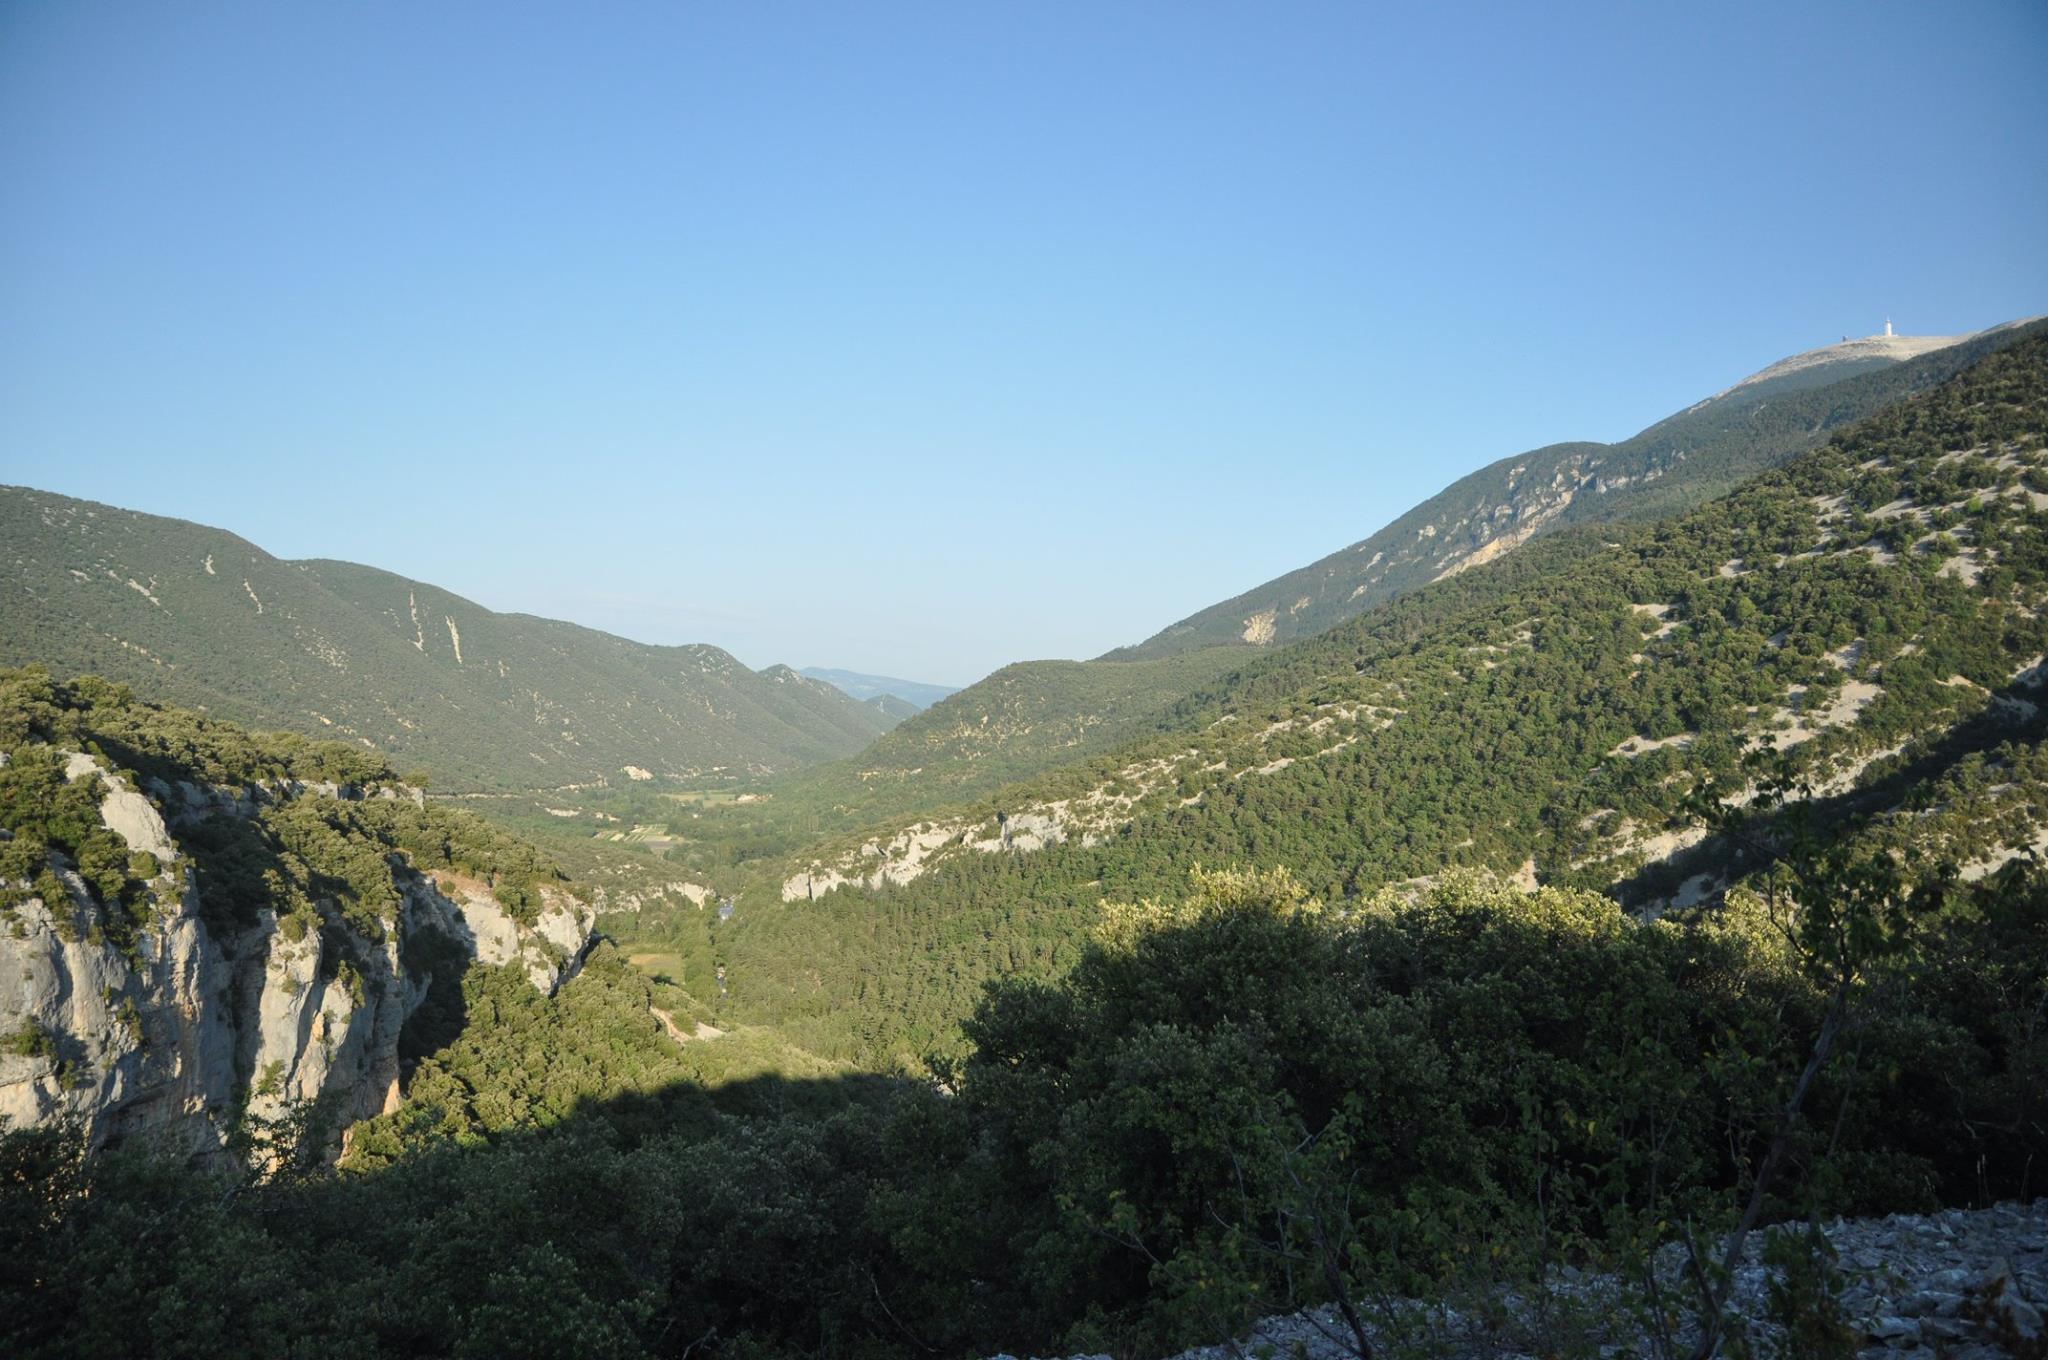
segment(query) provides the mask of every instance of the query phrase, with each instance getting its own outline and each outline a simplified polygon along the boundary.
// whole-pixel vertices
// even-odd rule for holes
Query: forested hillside
[[[955,797],[1000,786],[1058,764],[1069,763],[1130,739],[1172,705],[1206,687],[1245,658],[1233,649],[1213,649],[1156,662],[1116,663],[1053,660],[1015,663],[934,705],[863,752],[853,765],[859,779],[869,783],[902,783],[914,779]]]
[[[653,647],[560,621],[490,611],[440,589],[364,566],[332,561],[286,562],[224,531],[20,488],[0,488],[0,538],[8,544],[10,583],[0,594],[0,664],[42,663],[61,673],[89,671],[132,684],[144,694],[240,721],[374,745],[408,768],[423,766],[441,788],[541,789],[609,780],[780,770],[848,755],[894,724],[893,716],[782,666],[756,674],[714,646]]]
[[[1952,340],[1885,338],[1850,342],[1788,359],[1619,445],[1559,445],[1482,469],[1409,513],[1377,536],[1253,593],[1276,601],[1259,639],[1280,644],[1309,636],[1444,576],[1499,558],[1521,543],[1588,521],[1649,520],[1680,512],[1817,443],[1830,431],[1944,378],[2024,332],[2018,325]],[[805,839],[859,830],[893,816],[926,814],[1105,752],[1154,732],[1180,730],[1198,696],[1228,691],[1238,671],[1257,671],[1270,647],[1247,645],[1252,595],[1216,607],[1142,645],[1094,662],[1017,662],[935,704],[854,757],[749,786],[759,800],[718,826],[677,827],[684,840],[705,845],[692,868],[708,871],[736,850],[750,859],[786,852]],[[665,809],[642,799],[608,799],[608,812],[638,821],[663,820]],[[884,681],[856,676],[855,691]]]
[[[1590,1354],[1619,1337],[1745,1327],[1715,1303],[1719,1233],[1751,1224],[2012,1198],[2048,1153],[2048,899],[2035,858],[2048,812],[2042,655],[2048,652],[2048,337],[2032,337],[1709,505],[1653,526],[1572,531],[1425,588],[1183,698],[1155,734],[953,810],[793,860],[707,835],[731,854],[702,900],[607,915],[613,935],[553,997],[507,970],[470,966],[413,1028],[402,1100],[354,1124],[336,1174],[294,1137],[311,1111],[281,1099],[259,1157],[199,1174],[141,1141],[94,1154],[54,1121],[0,1138],[0,1340],[11,1355],[128,1355],[141,1334],[162,1354],[265,1355],[286,1332],[302,1355],[1160,1354],[1237,1335],[1253,1317],[1320,1304],[1348,1317],[1356,1354],[1392,1335],[1428,1354],[1450,1324],[1479,1353]],[[143,779],[206,722],[145,709],[134,721],[126,695],[26,674],[5,783],[50,777],[34,746],[96,745]],[[1824,1246],[1781,1232],[1770,1337],[1853,1349]],[[1,798],[15,839],[103,877],[104,930],[130,874],[58,800]],[[460,844],[417,839],[412,803],[393,797],[349,815],[393,828],[382,869],[437,882],[491,870]],[[370,863],[347,858],[300,890],[315,915],[397,924]],[[1621,1285],[1528,1311],[1498,1301],[1596,1273]],[[251,741],[207,780],[263,774],[299,747]],[[1672,1238],[1708,1243],[1690,1282],[1649,1268]],[[1957,1303],[1958,1335],[1998,1336],[1995,1292]],[[59,1090],[63,1052],[32,1033],[9,1048]],[[693,794],[691,819],[755,808]],[[347,996],[359,981],[338,967],[316,995]],[[1423,1315],[1391,1307],[1400,1294],[1450,1302]],[[171,1330],[188,1298],[218,1305]]]
[[[1280,645],[1307,638],[1420,586],[1492,560],[1539,536],[1581,524],[1655,519],[1699,504],[1780,463],[1889,403],[1937,384],[2021,332],[2014,324],[1950,342],[1877,337],[1792,357],[1617,444],[1561,443],[1505,458],[1460,480],[1361,542],[1180,621],[1142,643],[1107,654],[1111,660],[1156,657],[1222,644]]]
[[[1458,868],[1614,891],[1630,902],[1700,900],[1747,870],[1727,840],[1704,842],[1686,800],[1709,785],[1743,797],[1746,752],[1767,748],[1812,788],[1829,820],[1882,812],[1865,834],[1910,841],[1920,853],[1981,874],[2048,823],[2038,669],[2048,646],[2048,340],[2038,336],[1991,356],[1945,387],[1894,407],[1729,497],[1659,526],[1562,534],[1490,567],[1448,579],[1245,671],[1226,695],[1182,710],[1184,728],[860,845],[810,856],[794,881],[775,865],[736,865],[726,881],[745,886],[736,921],[694,946],[728,965],[736,1013],[774,1019],[807,1048],[874,1061],[910,1059],[949,1038],[983,979],[1063,966],[1103,896],[1133,899],[1168,891],[1191,863],[1289,865],[1314,893],[1339,901]]]
[[[0,1360],[2048,1360],[2048,100],[2048,0],[1940,6],[978,4],[0,4],[0,905]]]
[[[0,801],[13,936],[0,951],[0,976],[34,979],[36,950],[107,955],[108,993],[50,997],[106,1016],[102,1034],[34,1017],[0,1037],[0,1093],[26,1085],[95,1116],[80,1124],[30,1116],[0,1135],[0,1350],[26,1357],[232,1357],[388,1355],[781,1356],[1104,1352],[1138,1358],[1231,1336],[1258,1315],[1335,1302],[1430,1353],[1446,1318],[1403,1332],[1388,1291],[1459,1301],[1465,1344],[1543,1354],[1630,1331],[1659,1300],[1628,1288],[1523,1317],[1469,1304],[1549,1279],[1556,1252],[1627,1281],[1674,1221],[1718,1231],[1752,1193],[1771,1218],[1912,1209],[2013,1196],[2048,1149],[2048,1050],[2026,1022],[2048,999],[2048,890],[2018,863],[1973,886],[1854,854],[1858,829],[1801,852],[1796,904],[1861,903],[1855,954],[1841,955],[1767,883],[1715,910],[1643,921],[1585,890],[1522,891],[1471,878],[1323,903],[1285,872],[1168,874],[1156,901],[1101,906],[1060,941],[1063,977],[998,979],[964,1015],[965,1057],[913,1078],[869,1073],[746,1023],[713,981],[698,992],[600,942],[556,990],[467,954],[427,909],[484,881],[521,918],[567,886],[548,860],[464,816],[415,805],[376,757],[140,703],[116,687],[22,671],[0,676]],[[202,1060],[241,1095],[218,1112],[225,1158],[156,1138],[184,1065]],[[167,902],[165,866],[134,846],[145,801],[179,825],[187,906]],[[209,932],[258,947],[253,970],[181,963],[153,940]],[[195,1047],[212,1005],[246,1016],[252,1042]],[[1778,1327],[1845,1328],[1822,1297],[1775,1312]],[[898,952],[921,947],[886,897],[865,913]],[[1840,1030],[1843,1054],[1799,1081],[1814,1035]],[[884,1035],[903,1037],[885,987],[860,997]],[[1777,1116],[1795,1082],[1818,1117],[1784,1132]],[[1779,1259],[1821,1270],[1827,1258],[1778,1238]],[[360,1074],[403,1083],[379,1113]],[[201,980],[164,1007],[149,988],[178,977]],[[54,753],[90,754],[96,769],[69,779]],[[1295,1269],[1286,1222],[1311,1224]]]
[[[932,809],[979,796],[1050,769],[1079,762],[1159,728],[1179,702],[1206,691],[1248,658],[1239,649],[1217,648],[1149,662],[1032,661],[1012,664],[910,717],[853,758],[808,769],[763,786],[770,795],[810,813],[813,830],[865,823],[894,814]]]

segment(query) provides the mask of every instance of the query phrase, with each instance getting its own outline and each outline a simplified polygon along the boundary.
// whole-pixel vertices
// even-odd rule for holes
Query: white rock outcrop
[[[592,909],[565,893],[544,893],[545,904],[534,926],[522,926],[488,893],[464,886],[451,898],[427,884],[412,899],[441,930],[464,943],[472,957],[488,966],[518,963],[536,988],[550,995],[578,969],[591,941]]]
[[[214,790],[156,785],[153,800],[89,756],[73,755],[66,766],[70,778],[104,777],[101,818],[133,850],[153,856],[161,872],[149,884],[148,917],[125,952],[91,926],[98,909],[83,881],[60,865],[55,874],[70,900],[53,904],[31,895],[0,926],[0,1124],[18,1129],[68,1118],[79,1122],[95,1147],[146,1132],[167,1137],[197,1157],[223,1153],[239,1105],[258,1118],[277,1118],[295,1102],[327,1099],[343,1124],[394,1108],[399,1096],[399,1036],[433,979],[407,968],[405,944],[416,931],[435,931],[458,945],[461,958],[519,963],[534,986],[550,993],[576,971],[591,939],[592,911],[568,893],[548,893],[537,923],[522,927],[485,891],[450,903],[424,876],[401,870],[406,905],[380,941],[339,934],[263,912],[251,927],[223,935],[203,919],[195,880],[158,802],[184,817],[212,814],[250,815],[261,802],[300,796],[348,796],[338,789]]]

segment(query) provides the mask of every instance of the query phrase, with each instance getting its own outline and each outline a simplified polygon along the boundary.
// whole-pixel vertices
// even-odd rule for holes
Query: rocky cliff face
[[[315,927],[267,909],[237,930],[210,924],[179,829],[221,812],[247,817],[266,804],[300,798],[351,797],[349,788],[293,783],[233,791],[156,783],[146,792],[90,755],[71,755],[66,774],[74,782],[98,775],[105,783],[99,816],[138,859],[159,869],[145,884],[144,924],[122,945],[101,929],[91,889],[58,855],[41,891],[16,903],[0,928],[0,1121],[13,1128],[76,1118],[95,1147],[145,1132],[164,1135],[199,1156],[220,1155],[239,1111],[273,1120],[301,1101],[327,1101],[342,1124],[394,1108],[399,1096],[399,1035],[433,982],[432,970],[407,961],[431,957],[440,968],[518,962],[535,987],[550,992],[574,972],[589,942],[592,911],[567,893],[546,892],[535,924],[523,926],[479,884],[453,884],[452,896],[428,877],[394,861],[391,869],[405,896],[395,922],[376,939],[328,920]],[[51,882],[61,885],[67,900],[49,902]]]

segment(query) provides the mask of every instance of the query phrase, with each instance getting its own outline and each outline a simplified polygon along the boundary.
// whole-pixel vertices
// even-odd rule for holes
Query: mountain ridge
[[[784,666],[757,673],[709,644],[654,647],[560,620],[493,611],[446,590],[365,565],[325,559],[286,560],[221,529],[20,487],[0,487],[0,534],[11,548],[12,587],[0,599],[0,659],[105,675],[164,701],[205,708],[237,721],[353,740],[427,767],[442,785],[511,789],[657,777],[693,778],[719,769],[763,773],[851,755],[893,724],[887,715]]]
[[[1961,337],[1882,337],[1814,350],[1768,367],[1615,446],[1583,441],[1552,444],[1494,463],[1412,508],[1375,536],[1192,618],[1209,622],[1189,646],[1167,633],[1089,661],[1014,662],[946,698],[848,761],[807,768],[777,783],[783,795],[829,805],[820,825],[894,813],[937,813],[947,802],[994,793],[1007,782],[1085,761],[1149,730],[1173,728],[1172,713],[1288,644],[1316,635],[1439,579],[1485,565],[1574,524],[1648,520],[1681,512],[1819,443],[1828,433],[1926,387],[2042,326],[2037,317]],[[1573,517],[1589,501],[1601,502],[1602,513]],[[1711,458],[1694,450],[1711,439]]]
[[[1782,358],[1706,399],[1711,402],[1749,388],[1778,383],[1778,390],[1791,390],[1785,383],[1806,374],[1808,382],[1829,372],[1842,376],[1907,361],[1972,340],[2023,329],[2045,319],[2041,315],[2013,319],[1978,331],[1944,336],[1914,336],[1893,334],[1888,321],[1886,331],[1862,337],[1845,337],[1837,343],[1819,346]]]
[[[1174,727],[949,809],[905,818],[727,875],[752,905],[719,947],[737,982],[735,1003],[770,1016],[814,1052],[881,1059],[939,1043],[978,979],[1018,967],[1055,968],[1102,900],[1158,900],[1192,864],[1288,869],[1326,902],[1425,888],[1448,872],[1598,892],[1642,910],[1695,907],[1756,870],[1777,829],[1762,811],[1740,838],[1710,832],[1687,811],[1694,792],[1742,810],[1781,759],[1800,805],[1823,827],[1852,827],[1873,852],[1973,882],[2042,850],[2048,794],[2048,443],[2048,333],[2040,334],[1676,521],[1611,530],[1585,526],[1481,571],[1457,575],[1322,636],[1262,655],[1217,694],[1186,702]],[[814,985],[826,962],[901,1013],[900,1030],[852,1032],[842,1018],[849,999]],[[866,945],[880,911],[919,948],[884,959]]]
[[[1848,353],[1801,364],[1802,359],[1845,349],[1839,344],[1783,359],[1615,444],[1567,440],[1499,459],[1450,484],[1364,539],[1184,618],[1143,641],[1107,652],[1099,660],[1139,660],[1217,644],[1266,647],[1310,636],[1428,582],[1483,563],[1569,524],[1652,518],[1702,502],[1818,443],[1826,434],[1912,391],[1924,390],[2041,324],[2036,318],[2009,322],[1961,337],[1890,337],[1890,345],[1851,341]]]
[[[892,696],[921,711],[964,687],[908,680],[897,677],[870,674],[841,668],[808,666],[798,668],[800,674],[812,679],[825,681],[856,699],[866,701],[885,695]]]

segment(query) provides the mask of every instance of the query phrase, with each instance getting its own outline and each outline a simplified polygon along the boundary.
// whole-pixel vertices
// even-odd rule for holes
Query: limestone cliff
[[[517,962],[535,987],[550,992],[574,972],[589,942],[592,912],[569,893],[547,890],[525,925],[481,883],[444,875],[440,882],[380,847],[349,847],[383,855],[401,902],[386,928],[370,928],[337,912],[279,914],[275,904],[260,904],[247,922],[226,921],[203,900],[188,834],[303,799],[357,800],[363,795],[345,785],[271,781],[237,789],[142,779],[93,756],[69,753],[65,773],[71,782],[98,781],[100,819],[148,874],[131,905],[140,922],[130,933],[110,928],[107,905],[62,853],[50,852],[47,873],[11,883],[0,934],[0,1120],[12,1128],[76,1118],[95,1147],[146,1132],[162,1134],[200,1157],[221,1154],[240,1112],[275,1120],[298,1102],[322,1102],[341,1124],[393,1108],[399,1096],[401,1032],[426,995],[436,969]]]

